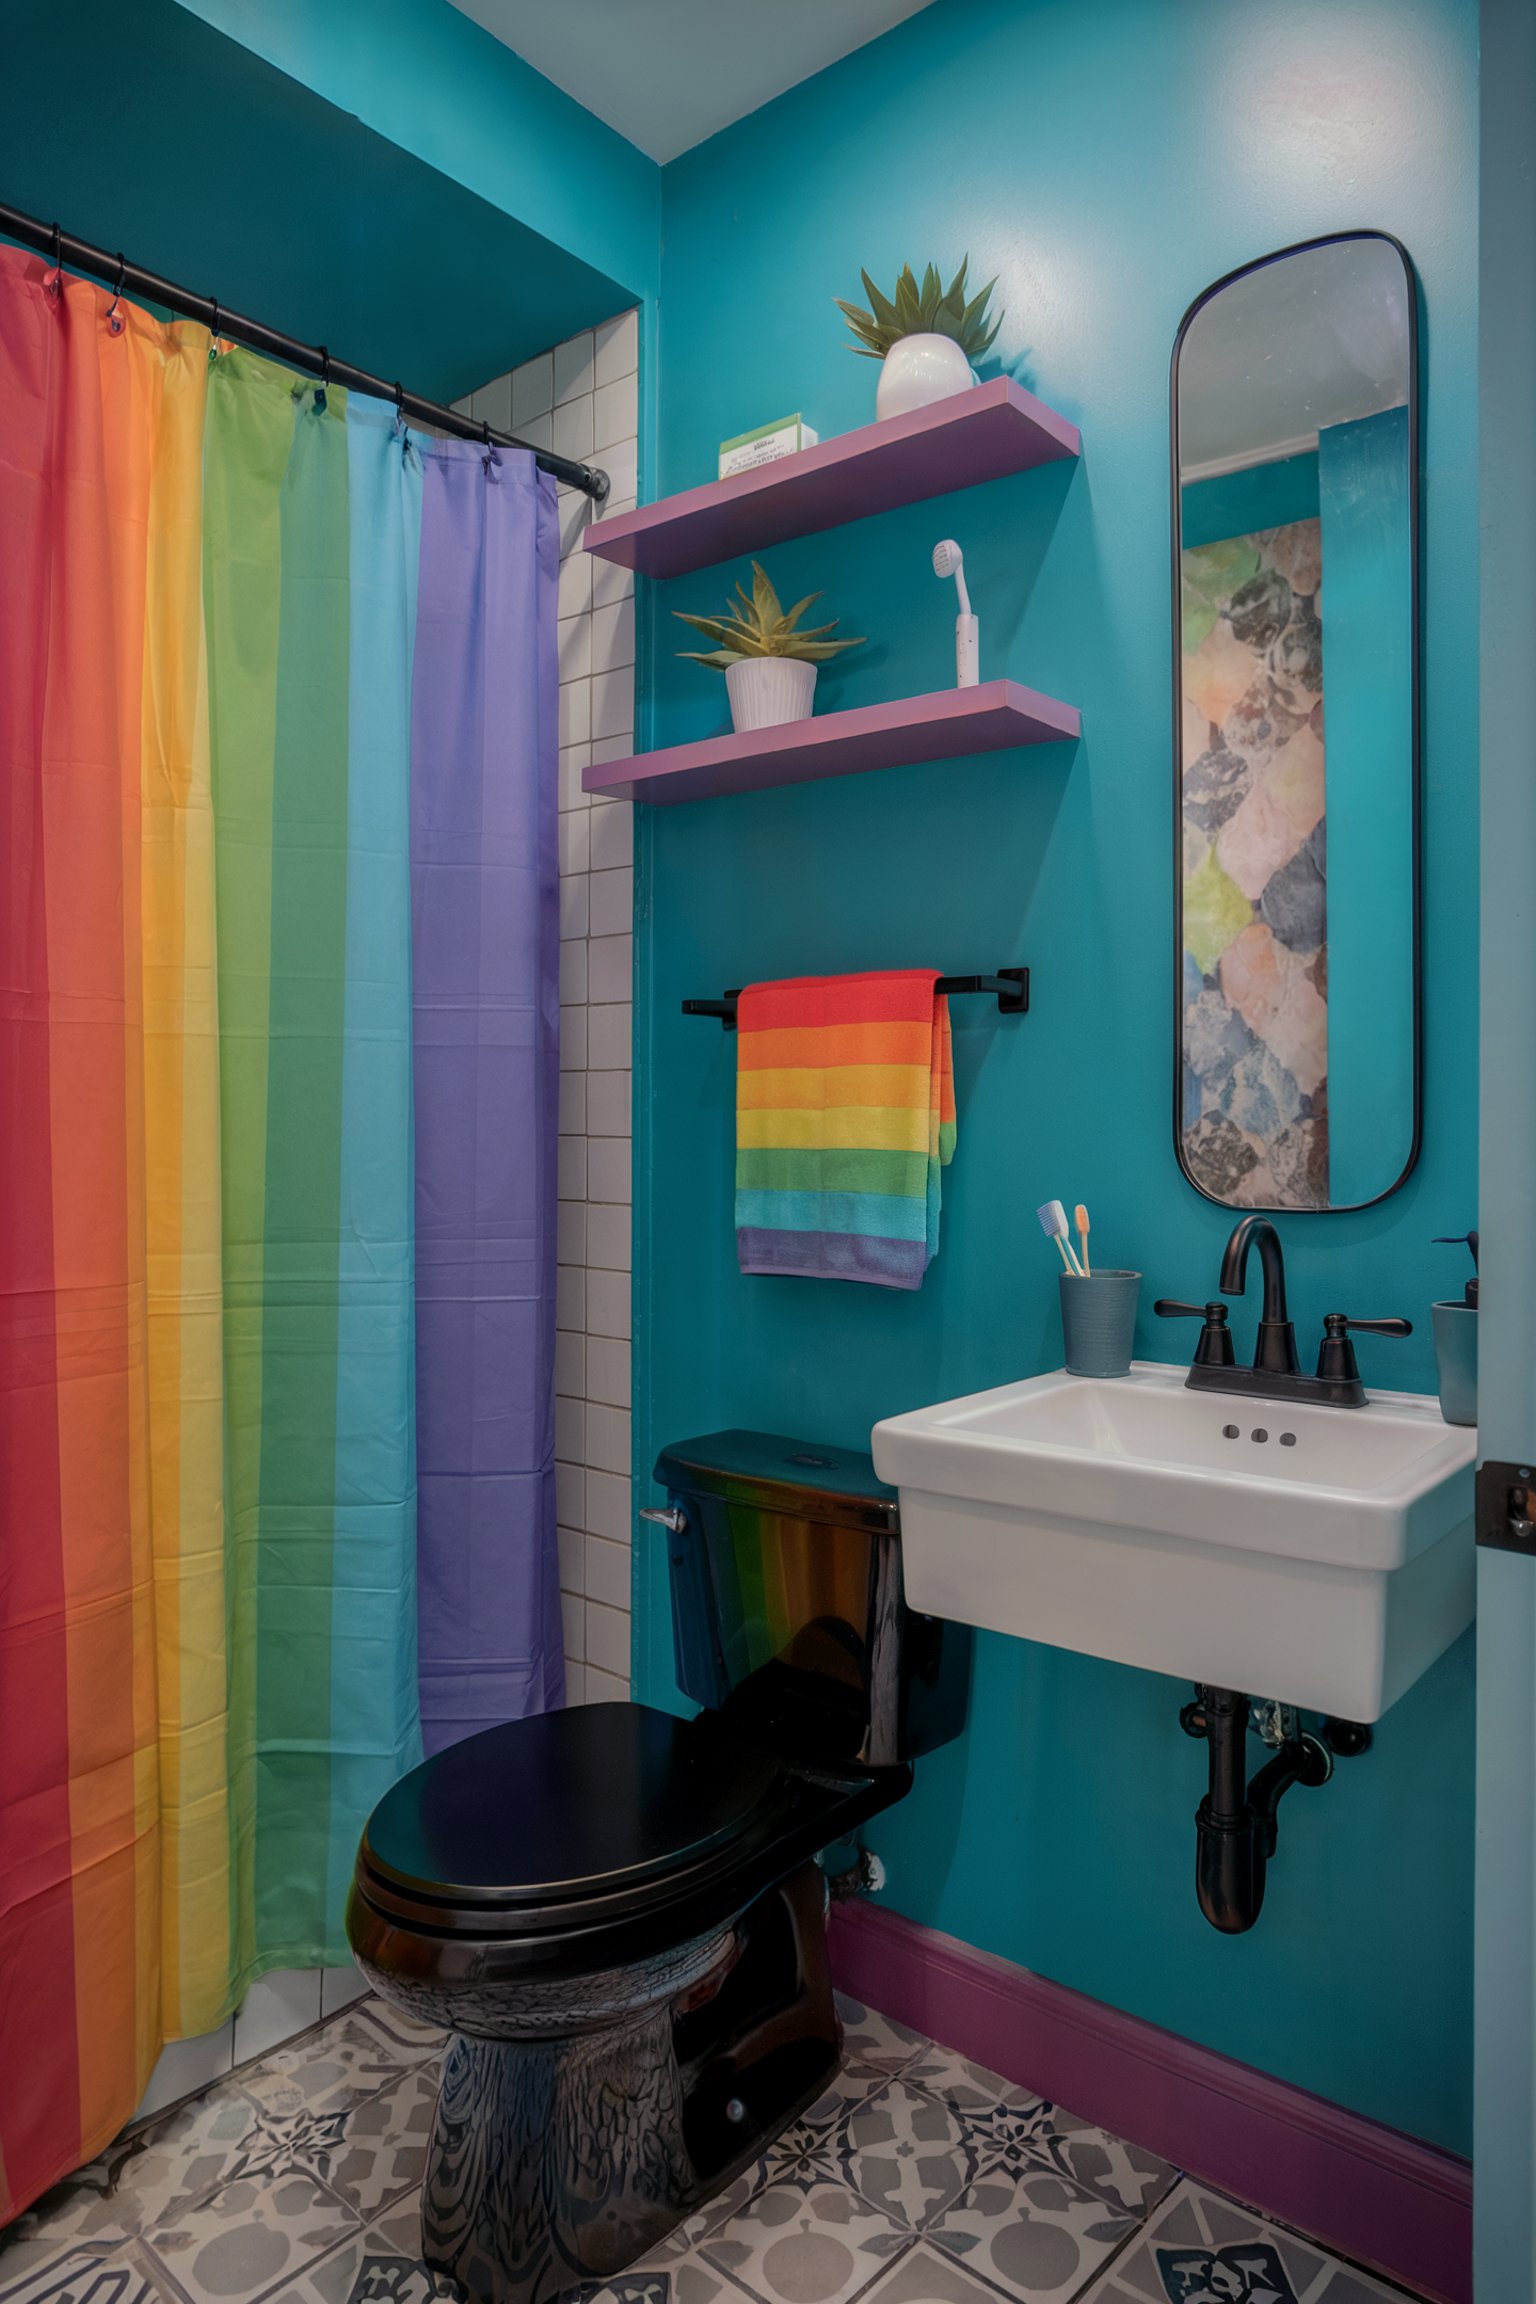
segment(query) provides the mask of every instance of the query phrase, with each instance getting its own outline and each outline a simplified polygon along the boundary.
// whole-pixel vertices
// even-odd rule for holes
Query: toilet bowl
[[[669,1579],[679,1688],[707,1708],[690,1720],[634,1702],[590,1705],[492,1727],[440,1753],[395,1785],[369,1818],[357,1859],[347,1924],[358,1962],[384,1998],[450,2033],[423,2191],[423,2255],[482,2304],[548,2304],[633,2263],[752,2160],[825,2087],[842,2051],[825,1947],[825,1883],[814,1856],[906,1793],[913,1757],[961,1731],[970,1641],[964,1630],[908,1614],[901,1597],[896,1502],[864,1454],[734,1431],[663,1451]]]

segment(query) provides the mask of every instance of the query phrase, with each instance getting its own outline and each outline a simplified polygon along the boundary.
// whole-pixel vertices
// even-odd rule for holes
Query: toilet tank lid
[[[660,1450],[654,1477],[672,1491],[702,1493],[793,1517],[895,1535],[899,1530],[897,1490],[877,1478],[869,1452],[751,1430],[733,1429],[671,1444]]]

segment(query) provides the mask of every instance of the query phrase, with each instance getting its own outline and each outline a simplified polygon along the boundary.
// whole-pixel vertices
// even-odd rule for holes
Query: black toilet
[[[908,1791],[913,1759],[961,1732],[969,1674],[969,1631],[907,1612],[902,1597],[896,1492],[877,1480],[868,1454],[734,1430],[665,1449],[655,1471],[669,1491],[666,1526],[677,1680],[703,1710],[691,1720],[630,1702],[571,1709],[482,1731],[417,1768],[380,1801],[363,1834],[347,1916],[358,1962],[385,1998],[451,2032],[423,2192],[423,2254],[483,2304],[546,2304],[623,2270],[728,2181],[825,2088],[842,2049],[825,1952],[825,1881],[813,1857]]]

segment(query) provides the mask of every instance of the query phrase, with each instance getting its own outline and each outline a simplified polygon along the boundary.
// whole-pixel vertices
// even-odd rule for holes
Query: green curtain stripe
[[[927,1189],[928,1157],[927,1153],[861,1148],[741,1148],[737,1152],[735,1181],[739,1190],[826,1191],[921,1196]]]
[[[320,1964],[327,1949],[326,1896],[330,1803],[331,1667],[348,845],[349,521],[345,395],[303,390],[280,497],[281,589],[273,784],[271,950],[263,1267],[257,1696],[260,1775],[255,1884],[257,1927],[263,1950],[282,1945],[297,1965]]]
[[[281,579],[279,492],[289,461],[296,412],[291,392],[272,388],[276,371],[238,349],[219,356],[209,377],[204,471],[204,583],[217,910],[226,1438],[226,1562],[233,1986],[237,1996],[258,1961],[253,1904],[258,1797],[256,1643],[262,1381],[263,1250],[271,949],[272,814]]]

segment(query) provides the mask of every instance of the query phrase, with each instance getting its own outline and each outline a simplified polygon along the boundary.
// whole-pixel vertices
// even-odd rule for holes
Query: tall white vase
[[[898,339],[883,359],[877,392],[876,419],[885,419],[910,412],[970,388],[977,381],[958,342],[938,333],[918,333]]]
[[[812,716],[817,664],[784,657],[741,658],[725,670],[734,731],[740,733],[784,724]]]

